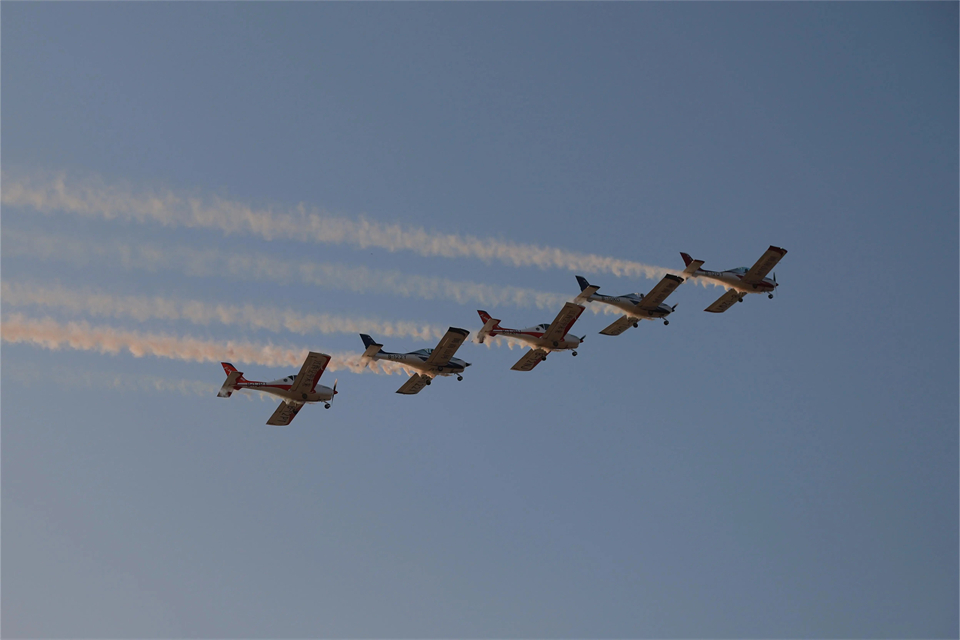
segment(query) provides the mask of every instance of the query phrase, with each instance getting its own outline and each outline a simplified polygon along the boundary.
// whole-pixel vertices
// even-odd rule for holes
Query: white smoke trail
[[[141,392],[175,393],[187,396],[209,397],[217,394],[222,384],[199,380],[183,379],[173,379],[145,374],[86,371],[71,371],[69,381],[71,387]],[[24,384],[34,385],[49,380],[50,371],[46,369],[42,369],[31,363],[20,362],[4,371],[4,383],[14,381]],[[251,401],[257,399],[270,402],[276,402],[276,397],[267,393],[248,388],[237,391],[245,393],[241,396]]]
[[[115,296],[102,292],[78,290],[61,286],[45,286],[32,283],[12,283],[4,281],[0,287],[0,297],[6,306],[36,306],[62,309],[91,316],[121,319],[131,318],[142,322],[153,319],[188,322],[205,326],[215,323],[231,326],[236,325],[276,332],[287,331],[303,335],[314,333],[368,333],[390,337],[410,337],[426,340],[439,340],[446,332],[445,327],[404,321],[393,322],[343,317],[329,314],[312,314],[300,313],[293,310],[243,305],[212,304],[196,300],[178,300],[156,296]]]
[[[3,252],[9,257],[20,257],[59,261],[78,266],[88,266],[91,262],[118,265],[125,269],[136,269],[150,272],[173,271],[195,277],[225,277],[288,284],[295,281],[325,289],[342,290],[357,293],[376,293],[428,300],[438,299],[490,307],[511,306],[555,311],[574,296],[511,286],[498,286],[472,282],[404,274],[398,271],[351,267],[336,264],[281,260],[262,254],[239,254],[219,251],[212,248],[201,251],[184,247],[165,248],[155,244],[133,244],[115,243],[97,245],[84,242],[79,239],[29,233],[3,228]],[[612,313],[607,305],[590,305],[594,313]]]
[[[469,258],[499,262],[512,266],[534,266],[543,269],[556,268],[583,273],[608,273],[618,276],[660,278],[671,270],[638,262],[550,247],[485,238],[430,232],[424,229],[372,222],[362,217],[354,218],[332,216],[302,203],[293,209],[256,208],[217,196],[190,196],[169,191],[135,191],[126,184],[107,184],[96,178],[85,179],[60,173],[52,177],[3,175],[2,205],[28,207],[41,212],[61,211],[110,220],[119,219],[158,223],[165,226],[216,229],[228,234],[244,233],[258,236],[267,240],[288,239],[326,244],[345,244],[361,248],[375,247],[392,251],[410,251],[425,257]]]
[[[220,343],[188,337],[180,337],[163,334],[121,330],[111,326],[92,326],[85,322],[72,322],[62,324],[50,318],[29,318],[21,314],[8,314],[0,324],[0,340],[11,343],[25,343],[51,350],[67,348],[113,355],[126,351],[135,357],[152,356],[191,362],[220,362],[226,360],[275,367],[284,366],[299,367],[305,359],[308,349],[238,341]],[[388,374],[410,370],[393,362],[376,361],[369,364],[360,361],[360,354],[338,353],[332,355],[327,371],[347,370],[356,373],[370,372]]]

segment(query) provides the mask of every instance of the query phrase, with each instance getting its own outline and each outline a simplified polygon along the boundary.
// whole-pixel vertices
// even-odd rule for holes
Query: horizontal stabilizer
[[[227,378],[220,390],[217,397],[224,397],[228,398],[231,397],[232,393],[236,388],[237,382],[242,379],[242,373],[235,370],[229,373]]]
[[[695,260],[688,254],[681,252],[681,255],[685,263],[686,267],[683,272],[685,275],[690,276],[696,273],[705,262],[701,260]]]
[[[501,327],[499,327],[500,320],[491,317],[486,311],[478,310],[479,317],[484,321],[484,325],[477,334],[477,342],[482,344],[488,335],[496,335],[492,333]]]
[[[589,283],[583,276],[575,276],[581,289],[581,293],[576,296],[573,303],[580,304],[588,300],[599,290],[600,286],[590,285]]]
[[[369,358],[381,352],[383,345],[375,342],[372,337],[366,334],[359,334],[362,340],[366,349],[361,358]]]

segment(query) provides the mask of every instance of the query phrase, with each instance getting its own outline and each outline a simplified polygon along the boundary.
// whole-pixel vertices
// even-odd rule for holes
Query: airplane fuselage
[[[756,283],[747,283],[743,281],[743,273],[739,273],[735,271],[725,271],[721,272],[699,269],[691,276],[699,277],[719,282],[742,293],[771,293],[778,286],[776,282],[769,278],[765,278],[761,281]]]
[[[665,304],[660,304],[656,309],[650,310],[642,309],[637,306],[644,296],[633,294],[622,296],[609,296],[602,294],[594,293],[587,299],[594,301],[605,303],[620,309],[626,314],[634,318],[649,319],[658,319],[663,318],[673,312],[673,308]]]
[[[427,364],[428,355],[421,355],[413,353],[394,353],[383,352],[368,356],[375,360],[382,360],[396,362],[416,370],[424,373],[444,376],[462,374],[469,364],[458,358],[453,358],[445,365],[438,367]]]
[[[554,341],[550,341],[543,338],[544,330],[535,327],[521,330],[509,329],[498,329],[489,334],[495,336],[504,335],[521,341],[533,347],[549,351],[569,350],[576,349],[581,343],[581,339],[571,334],[566,334],[562,340]]]
[[[322,385],[317,385],[312,392],[305,392],[294,395],[291,391],[293,379],[288,378],[269,382],[249,381],[236,383],[235,389],[249,389],[266,393],[277,396],[285,400],[306,403],[328,402],[333,399],[335,393],[333,389]]]

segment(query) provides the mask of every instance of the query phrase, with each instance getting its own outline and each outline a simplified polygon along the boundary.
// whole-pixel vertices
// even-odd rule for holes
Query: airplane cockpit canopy
[[[749,269],[748,267],[741,267],[733,269],[732,268],[731,272],[738,273],[745,273],[750,270]]]
[[[412,353],[416,355],[421,355],[428,356],[433,352],[433,348],[424,348],[426,349],[421,349],[414,352]]]

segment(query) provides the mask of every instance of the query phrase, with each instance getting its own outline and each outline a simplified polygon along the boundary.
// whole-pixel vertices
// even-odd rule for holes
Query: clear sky
[[[2,3],[2,633],[4,637],[897,637],[958,637],[958,5],[954,3],[401,3]],[[473,363],[463,382],[444,377],[415,397],[395,395],[405,376],[330,370],[341,391],[330,410],[308,405],[288,429],[264,427],[277,402],[239,394],[220,400],[221,359],[248,347],[233,363],[256,380],[286,376],[306,350],[356,356],[364,326],[394,352],[430,347],[447,326],[479,329],[478,307],[518,327],[551,321],[579,272],[610,294],[650,290],[662,269],[682,269],[681,250],[717,269],[750,266],[770,244],[785,247],[776,299],[753,295],[721,316],[701,311],[723,291],[685,283],[669,299],[679,305],[669,327],[650,321],[615,338],[596,335],[614,316],[585,312],[573,332],[587,337],[576,359],[559,352],[529,374],[509,371],[521,351],[464,344],[458,355]]]

